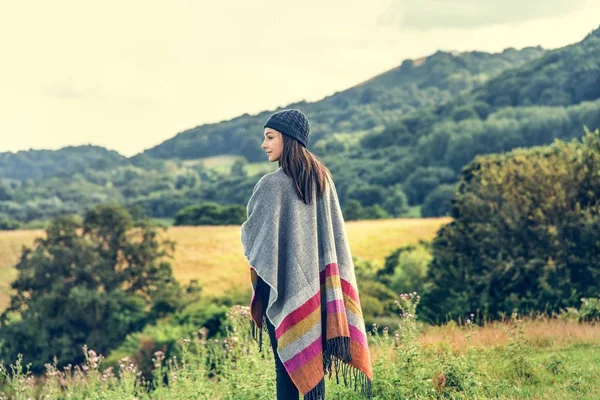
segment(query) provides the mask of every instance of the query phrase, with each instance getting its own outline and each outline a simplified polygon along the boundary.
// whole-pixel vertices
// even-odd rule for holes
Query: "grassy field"
[[[375,379],[373,385],[374,399],[583,399],[600,399],[600,385],[596,377],[600,374],[600,325],[530,316],[521,319],[460,326],[453,322],[440,326],[423,325],[413,318],[402,316],[397,331],[377,329],[368,335]],[[0,400],[33,398],[43,393],[49,399],[73,398],[122,399],[139,398],[181,399],[190,398],[206,399],[273,398],[275,382],[272,354],[266,344],[261,354],[247,332],[248,307],[236,305],[230,314],[235,326],[228,338],[207,340],[197,337],[178,343],[183,347],[181,359],[165,360],[161,367],[171,378],[169,387],[159,385],[152,396],[141,395],[135,390],[136,367],[123,361],[122,379],[118,381],[110,370],[98,370],[98,363],[90,362],[85,373],[76,369],[72,374],[53,370],[46,380],[20,374],[10,378],[0,366]],[[183,282],[198,278],[207,294],[219,295],[231,288],[249,285],[247,263],[242,252],[239,226],[205,226],[201,227],[170,227],[165,233],[166,237],[178,243],[173,264],[176,277]],[[399,246],[434,237],[440,226],[450,221],[445,219],[399,219],[347,222],[347,229],[352,251],[355,256],[381,263],[388,254]],[[16,275],[14,267],[20,254],[22,245],[31,245],[36,237],[44,235],[44,230],[28,231],[0,232],[0,294],[0,306],[4,307],[8,298],[9,283]],[[327,399],[363,399],[353,390],[336,384],[334,379],[326,381]],[[213,364],[219,368],[219,380],[206,367]]]
[[[373,400],[406,399],[532,399],[536,400],[561,399],[599,399],[600,387],[597,377],[600,372],[600,326],[569,321],[525,317],[501,322],[488,323],[481,326],[448,324],[436,327],[421,326],[412,318],[402,319],[398,333],[377,329],[368,338],[374,374]],[[40,398],[55,399],[166,399],[273,399],[275,394],[275,377],[272,353],[268,344],[259,352],[247,329],[249,307],[240,306],[229,313],[234,328],[226,339],[206,339],[198,335],[178,343],[182,350],[180,357],[164,359],[157,352],[153,377],[169,375],[169,385],[165,386],[162,379],[155,380],[158,385],[150,397],[135,384],[140,370],[127,358],[118,362],[121,379],[117,379],[114,372],[91,352],[85,367],[66,371],[51,368],[45,378],[33,377],[17,367],[17,374],[11,377],[0,367],[0,400]],[[341,376],[338,385],[334,377],[325,379],[327,399],[346,400],[365,399],[351,387],[343,387]]]
[[[183,283],[187,283],[192,279],[197,279],[203,287],[206,295],[220,295],[232,288],[249,285],[249,275],[247,262],[243,255],[239,226],[202,226],[200,227],[170,227],[165,233],[167,238],[177,243],[175,255],[172,261],[175,277]],[[432,239],[441,225],[450,221],[448,218],[431,219],[396,219],[369,221],[351,221],[346,224],[352,252],[354,256],[381,263],[390,252],[403,245],[416,242],[421,239]],[[35,238],[45,235],[44,230],[0,231],[0,309],[4,309],[8,303],[10,295],[10,283],[16,276],[15,265],[18,261],[23,245],[31,246]]]

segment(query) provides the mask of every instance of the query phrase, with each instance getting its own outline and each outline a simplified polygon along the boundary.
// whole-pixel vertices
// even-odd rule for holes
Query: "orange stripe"
[[[341,313],[337,313],[333,314],[328,314],[327,317],[326,334],[328,339],[341,336],[349,337],[350,335],[346,315]]]
[[[318,384],[324,376],[323,369],[323,353],[319,352],[317,355],[301,367],[295,370],[290,376],[290,377],[295,384],[302,395],[306,394],[308,392]]]
[[[364,373],[372,380],[373,376],[369,350],[362,346],[361,344],[351,340],[350,343],[350,348],[352,359],[350,364]]]

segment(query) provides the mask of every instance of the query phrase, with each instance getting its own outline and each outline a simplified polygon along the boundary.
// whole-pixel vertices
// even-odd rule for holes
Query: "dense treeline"
[[[600,292],[600,172],[600,131],[586,133],[581,141],[564,142],[559,140],[550,146],[516,150],[508,154],[478,157],[464,169],[451,211],[453,221],[441,229],[433,243],[433,258],[428,271],[427,281],[430,286],[425,293],[423,304],[427,316],[432,319],[454,318],[476,312],[491,318],[497,318],[504,314],[509,315],[514,311],[525,313],[532,311],[556,312],[579,304],[581,298],[596,298]]]
[[[363,172],[352,172],[345,168],[345,173],[384,186],[400,183],[409,197],[410,204],[426,204],[429,211],[434,200],[426,197],[435,191],[435,202],[440,202],[440,185],[455,184],[459,171],[477,155],[504,152],[515,148],[536,146],[551,143],[555,138],[568,139],[580,136],[584,126],[594,129],[600,126],[600,34],[600,28],[586,37],[582,42],[549,52],[543,56],[516,69],[506,71],[470,93],[462,94],[440,106],[424,108],[403,116],[380,132],[372,132],[363,137],[353,156],[362,160],[376,160],[379,164],[365,170],[364,163],[359,167]],[[451,192],[445,189],[444,194],[450,196]]]
[[[539,49],[507,50],[501,54],[469,53],[457,55],[440,52],[421,60],[408,60],[399,67],[362,84],[318,102],[289,105],[305,110],[313,122],[309,149],[319,156],[334,174],[342,206],[350,219],[416,216],[439,216],[448,214],[461,169],[478,155],[505,152],[517,148],[548,144],[557,138],[566,140],[580,136],[584,126],[594,129],[600,127],[600,32],[599,28],[579,43],[548,52]],[[94,205],[113,200],[141,208],[148,216],[174,218],[177,212],[189,206],[215,202],[222,206],[245,205],[255,184],[264,172],[276,166],[267,164],[260,148],[261,122],[270,112],[251,117],[246,115],[227,122],[199,127],[181,134],[153,149],[129,159],[120,160],[108,158],[97,167],[83,168],[84,162],[69,162],[65,169],[41,179],[17,180],[0,167],[5,179],[0,184],[0,225],[12,230],[16,224],[26,227],[51,216],[66,212],[82,213]],[[227,171],[210,168],[188,158],[197,157],[210,149],[212,155],[237,149],[228,142],[233,137],[246,161],[238,161]],[[210,136],[210,147],[202,141]],[[259,159],[264,163],[246,163]]]
[[[425,106],[439,104],[462,92],[473,89],[507,69],[517,67],[544,54],[544,50],[538,47],[530,47],[521,50],[509,49],[497,54],[478,52],[455,54],[439,51],[425,59],[407,60],[400,66],[352,88],[329,96],[320,101],[311,103],[305,102],[290,104],[285,108],[299,108],[306,113],[311,122],[311,144],[335,133],[344,133],[369,130],[377,126],[381,126],[405,113]],[[169,159],[173,158],[190,159],[221,154],[242,154],[251,162],[264,160],[264,153],[260,150],[261,136],[260,127],[273,111],[265,111],[253,116],[246,114],[234,119],[216,124],[204,125],[181,133],[144,153],[152,157]]]
[[[110,151],[102,147],[88,145],[86,146],[69,146],[55,151],[51,150],[37,150],[21,151],[14,153],[0,153],[0,176],[6,179],[15,180],[35,179],[46,178],[54,175],[68,177],[88,169],[104,170],[123,163],[128,163],[127,158],[114,151]]]

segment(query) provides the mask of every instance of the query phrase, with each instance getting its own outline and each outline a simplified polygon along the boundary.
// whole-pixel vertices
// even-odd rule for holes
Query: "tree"
[[[445,216],[449,214],[451,209],[451,202],[454,196],[455,186],[453,185],[443,184],[439,186],[425,197],[421,210],[421,214],[422,218]]]
[[[393,216],[397,217],[402,215],[406,213],[409,209],[407,197],[401,189],[401,185],[395,185],[390,187],[388,192],[387,197],[382,206],[386,212]]]
[[[347,201],[345,207],[343,211],[344,219],[347,221],[358,220],[363,218],[364,214],[364,210],[360,202],[356,200],[351,199]]]
[[[386,257],[384,267],[376,272],[377,280],[383,283],[396,293],[403,293],[416,292],[421,295],[425,292],[428,285],[426,281],[427,276],[428,266],[431,261],[431,245],[427,242],[421,241],[417,244],[407,245],[399,248]]]
[[[176,309],[181,297],[181,288],[173,276],[170,263],[164,259],[173,255],[174,243],[158,240],[156,228],[146,220],[139,220],[135,223],[127,211],[120,206],[102,205],[88,211],[82,219],[73,215],[65,215],[55,218],[47,229],[45,238],[38,238],[32,248],[24,248],[16,268],[19,274],[11,286],[16,292],[11,298],[9,307],[0,315],[0,342],[4,342],[0,350],[0,358],[13,361],[21,352],[24,362],[32,362],[32,370],[40,372],[56,354],[60,366],[84,361],[81,348],[84,344],[100,353],[105,354],[120,343],[130,332],[140,330],[143,326]]]
[[[588,131],[581,142],[574,140],[568,144],[558,140],[552,145],[490,156],[478,157],[464,169],[451,209],[452,222],[442,227],[433,242],[433,258],[427,275],[432,288],[422,300],[424,315],[432,320],[441,320],[478,312],[487,318],[501,318],[503,314],[538,312],[553,313],[563,308],[577,306],[582,298],[596,297],[600,289],[600,140],[600,132],[592,133]]]
[[[264,151],[261,147],[261,141],[259,136],[254,135],[252,136],[248,136],[242,143],[240,150],[240,154],[245,157],[248,162],[266,161],[266,156]]]
[[[233,164],[230,169],[230,173],[232,176],[246,178],[248,175],[245,169],[245,168],[248,163],[247,163],[246,159],[241,159],[243,160],[236,160]]]
[[[194,226],[201,225],[238,225],[244,222],[247,216],[246,207],[239,205],[232,205],[222,206],[214,202],[206,202],[202,204],[196,204],[185,207],[176,214],[174,224],[175,226],[190,225]]]
[[[8,201],[12,200],[12,197],[10,192],[8,188],[2,182],[0,177],[0,201]]]

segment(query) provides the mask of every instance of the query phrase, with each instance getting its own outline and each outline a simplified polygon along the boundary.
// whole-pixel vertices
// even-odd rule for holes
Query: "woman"
[[[291,109],[273,113],[264,125],[264,140],[262,146],[271,162],[279,162],[279,169],[263,176],[255,186],[247,207],[248,216],[241,228],[241,240],[250,268],[253,293],[250,305],[254,338],[258,327],[259,348],[262,343],[262,329],[267,329],[275,358],[277,399],[297,399],[300,393],[306,399],[324,399],[324,377],[327,372],[330,378],[334,369],[337,383],[342,376],[344,384],[360,388],[367,397],[371,397],[372,368],[353,265],[337,193],[330,172],[307,148],[310,123],[302,111]]]

